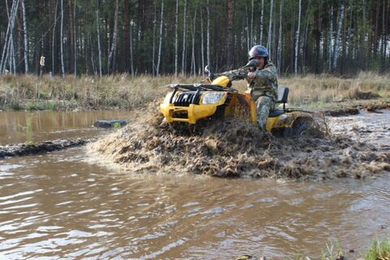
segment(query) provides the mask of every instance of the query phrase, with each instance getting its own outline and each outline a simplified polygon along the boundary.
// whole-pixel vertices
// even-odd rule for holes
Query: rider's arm
[[[261,70],[257,70],[255,73],[255,77],[253,78],[254,84],[258,88],[263,89],[261,90],[265,91],[277,92],[277,85],[278,87],[277,78],[277,72],[276,67],[272,64],[268,64],[265,68]]]
[[[237,70],[232,70],[216,74],[216,76],[226,76],[230,78],[230,79],[234,78],[245,79],[247,76],[248,70],[246,69],[235,69]]]

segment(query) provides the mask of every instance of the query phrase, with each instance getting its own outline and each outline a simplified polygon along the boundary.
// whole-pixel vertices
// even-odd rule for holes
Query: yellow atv
[[[172,84],[167,86],[173,90],[166,95],[162,104],[160,104],[160,111],[163,115],[168,123],[175,124],[183,124],[195,125],[204,120],[212,120],[217,118],[230,117],[240,118],[251,122],[257,125],[257,114],[255,101],[251,97],[249,93],[239,93],[236,89],[232,88],[232,81],[245,78],[245,74],[244,76],[231,79],[225,76],[219,76],[210,83],[190,84]],[[313,120],[312,113],[298,109],[285,108],[288,98],[289,88],[279,86],[278,91],[278,99],[275,104],[280,105],[277,109],[270,111],[266,126],[266,130],[278,133],[282,133],[286,135],[300,135],[310,126]],[[254,64],[248,64],[243,67],[249,67]]]

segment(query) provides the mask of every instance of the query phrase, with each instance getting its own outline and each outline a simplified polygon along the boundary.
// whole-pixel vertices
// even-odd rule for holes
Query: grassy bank
[[[321,260],[345,260],[349,259],[368,260],[386,260],[390,259],[390,240],[386,238],[381,239],[377,239],[366,249],[362,250],[361,256],[358,256],[358,253],[351,249],[347,253],[342,247],[339,241],[334,241],[326,245],[322,252]],[[310,259],[309,257],[305,257],[306,260]]]
[[[141,106],[153,100],[162,98],[168,90],[165,86],[171,83],[193,83],[200,82],[205,78],[199,77],[178,77],[168,76],[158,77],[142,76],[133,78],[126,74],[107,76],[102,78],[91,76],[84,76],[80,77],[68,76],[66,78],[45,76],[39,77],[31,75],[10,75],[0,76],[0,110],[78,110],[101,109],[129,109]],[[353,102],[365,100],[380,103],[389,103],[390,95],[390,76],[381,75],[370,73],[361,73],[357,77],[345,79],[326,75],[311,75],[299,77],[288,77],[280,78],[280,85],[290,87],[289,105],[311,108],[341,106],[345,102]],[[234,86],[241,91],[245,90],[245,81],[238,81]]]

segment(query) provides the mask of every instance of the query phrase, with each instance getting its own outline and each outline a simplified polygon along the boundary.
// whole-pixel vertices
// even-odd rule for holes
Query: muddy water
[[[352,116],[340,117],[336,117],[330,118],[330,126],[332,130],[335,134],[341,134],[348,133],[348,136],[357,141],[369,142],[374,144],[381,150],[390,151],[390,110],[383,110],[372,113],[361,111],[358,115]]]
[[[345,250],[355,249],[355,253],[346,253],[353,259],[360,256],[361,249],[367,246],[375,237],[390,236],[390,174],[383,174],[363,180],[343,179],[310,182],[247,178],[233,179],[212,178],[207,176],[186,174],[143,173],[139,174],[108,167],[91,160],[88,149],[83,147],[43,155],[9,158],[0,161],[0,259],[187,259],[232,259],[239,254],[247,254],[274,259],[293,259],[299,255],[308,255],[318,259],[324,246],[333,239],[338,239]],[[369,138],[370,132],[353,130],[360,126],[384,121],[382,129],[388,127],[390,113],[386,112],[378,117],[363,114],[364,120],[359,121],[361,117],[332,119],[331,126],[335,131],[349,132],[357,138]],[[87,133],[89,122],[74,132]],[[386,131],[379,143],[386,145],[388,135]],[[344,120],[345,130],[335,127],[340,120]],[[51,136],[51,129],[46,129],[44,135]],[[64,124],[63,127],[76,128]]]
[[[48,112],[32,112],[28,113],[24,112],[0,112],[0,145],[4,145],[12,143],[35,142],[64,138],[69,138],[88,137],[95,136],[97,132],[102,130],[90,127],[98,120],[121,119],[128,119],[129,115],[129,111],[104,111],[82,112]]]

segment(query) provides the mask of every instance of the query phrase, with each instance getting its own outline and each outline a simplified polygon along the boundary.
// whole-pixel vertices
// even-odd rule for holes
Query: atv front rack
[[[167,86],[173,89],[173,91],[170,98],[169,103],[173,103],[173,100],[178,90],[179,91],[194,91],[196,92],[192,95],[192,100],[189,100],[188,104],[195,104],[198,99],[199,98],[202,91],[214,91],[233,92],[237,92],[237,90],[230,88],[224,88],[220,86],[211,84],[171,84]]]
[[[229,88],[225,88],[217,85],[209,84],[171,84],[167,86],[175,90],[190,90],[192,91],[203,90],[224,91],[229,91],[233,90]]]

